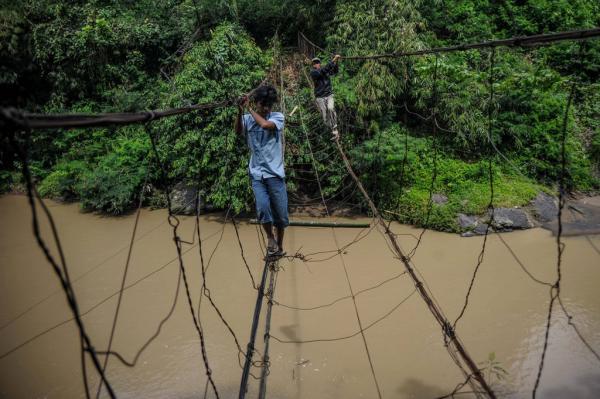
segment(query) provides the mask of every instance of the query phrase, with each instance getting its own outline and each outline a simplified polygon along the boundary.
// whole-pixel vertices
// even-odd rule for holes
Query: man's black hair
[[[275,102],[277,102],[277,92],[275,88],[271,85],[262,85],[256,89],[252,95],[252,99],[256,102],[259,102],[265,106],[272,107]]]

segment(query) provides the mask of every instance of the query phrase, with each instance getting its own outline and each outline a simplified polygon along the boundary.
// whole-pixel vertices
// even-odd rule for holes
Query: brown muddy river
[[[278,276],[272,317],[267,398],[377,398],[377,393],[354,309],[340,256],[330,257],[336,245],[330,228],[290,227],[285,242],[287,253],[300,252],[314,261],[282,259]],[[84,398],[78,333],[70,311],[53,271],[34,241],[26,199],[20,196],[0,197],[0,398]],[[132,369],[111,356],[106,373],[119,398],[204,398],[206,379],[199,341],[182,284],[178,295],[179,266],[165,211],[142,211],[112,348],[129,361],[155,333],[176,299],[174,311]],[[402,264],[392,256],[382,235],[376,230],[346,249],[343,257],[358,308],[379,386],[384,398],[435,398],[451,392],[464,378],[445,350],[440,329],[407,275],[392,279],[404,270]],[[456,330],[472,357],[484,367],[490,353],[508,374],[504,380],[485,374],[501,398],[530,398],[542,351],[549,298],[548,287],[538,284],[527,275],[497,235],[491,235],[466,311]],[[115,292],[119,291],[135,215],[113,218],[81,213],[76,204],[64,205],[49,201],[65,251],[70,274],[88,333],[97,351],[106,348],[117,301]],[[210,262],[206,279],[212,297],[245,349],[249,338],[256,294],[244,264],[232,224],[223,225],[221,215],[201,217],[201,232],[205,261]],[[484,239],[427,231],[413,261],[451,321],[459,314]],[[587,350],[558,307],[554,314],[546,363],[538,394],[540,398],[600,398],[600,362]],[[600,350],[600,236],[565,238],[562,301],[582,334],[596,352]],[[205,297],[201,302],[200,315],[214,379],[222,398],[237,397],[241,374],[235,341]],[[541,228],[501,235],[535,279],[553,281],[556,271],[556,245],[551,233]],[[194,307],[198,306],[202,278],[193,217],[182,217],[179,233],[192,244],[182,244]],[[241,222],[239,233],[254,280],[259,281],[263,263],[256,226]],[[335,229],[340,246],[352,242],[361,229]],[[93,398],[97,389],[98,379],[88,358],[87,367]],[[402,248],[408,250],[416,243],[411,235],[398,235]],[[397,234],[418,234],[419,230],[403,225],[391,226]],[[251,377],[248,398],[257,398],[258,381]],[[263,349],[264,312],[257,338],[259,352]],[[49,226],[44,222],[42,232],[50,243]],[[291,308],[310,308],[332,304],[311,311]],[[279,341],[316,341],[303,343],[283,343]],[[252,373],[260,376],[260,368],[254,367]]]

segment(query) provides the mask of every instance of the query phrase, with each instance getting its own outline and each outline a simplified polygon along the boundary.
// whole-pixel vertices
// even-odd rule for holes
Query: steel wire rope
[[[556,297],[564,314],[567,319],[568,324],[573,328],[580,340],[600,363],[600,355],[589,343],[583,336],[576,324],[573,321],[573,316],[569,313],[564,305],[560,296]]]
[[[0,326],[0,331],[2,331],[11,325],[19,319],[55,295],[63,291],[59,289],[47,295],[30,306]],[[102,260],[80,275],[71,280],[72,285],[102,266],[115,257],[124,251],[128,249],[128,246],[126,245]],[[138,237],[135,242],[137,242],[157,229],[166,223],[166,220],[165,220]]]
[[[586,240],[587,240],[590,245],[599,256],[600,254],[600,248],[597,247],[589,236],[590,235],[585,235]]]
[[[222,312],[213,300],[206,282],[207,281],[206,274],[208,269],[219,246],[222,241],[229,214],[231,210],[231,200],[229,205],[224,215],[223,225],[219,239],[209,257],[207,264],[205,266],[203,250],[201,242],[198,244],[202,279],[202,284],[199,297],[197,309],[197,317],[199,321],[203,295],[207,297],[211,305],[224,325],[232,336],[238,350],[238,362],[241,368],[239,353],[245,354],[241,348],[236,334],[231,326],[224,317]],[[199,206],[200,200],[200,176],[197,176],[198,186],[196,197],[195,212],[195,229],[199,238],[201,236],[200,225],[200,210]],[[254,280],[251,273],[243,252],[243,248],[240,241],[240,246],[242,258],[249,272],[254,287]],[[232,221],[234,225],[238,239],[237,228],[235,221],[232,216]],[[204,155],[204,146],[203,149],[201,159]],[[206,390],[208,384],[205,388],[205,398],[206,396]]]
[[[466,381],[460,382],[462,383],[457,384],[453,391],[445,395],[437,397],[436,399],[440,399],[455,398],[456,395],[465,394],[469,394],[473,393],[478,394],[485,394],[485,392],[476,392],[472,391],[466,392],[459,392],[462,388],[468,384],[473,377],[473,374],[469,374],[465,380]]]
[[[84,386],[84,390],[86,399],[90,399],[91,398],[90,394],[90,390],[87,372],[87,368],[85,356],[84,343],[83,338],[80,336],[79,338],[81,351],[80,349],[80,359],[83,382]],[[98,352],[95,353],[99,354]]]
[[[338,140],[337,146],[345,166],[349,173],[356,183],[372,211],[378,220],[378,224],[382,226],[399,260],[403,263],[410,275],[423,299],[441,327],[447,346],[448,352],[456,364],[466,377],[468,374],[462,365],[454,350],[459,354],[461,358],[474,375],[476,380],[486,392],[489,397],[495,398],[496,396],[481,374],[476,364],[469,355],[450,324],[442,312],[441,307],[434,302],[430,293],[428,292],[429,288],[425,289],[423,283],[417,276],[414,269],[410,264],[410,260],[404,255],[397,242],[394,235],[389,229],[387,225],[358,178],[354,172],[348,159],[341,145]],[[474,387],[474,391],[478,391],[477,387]],[[453,346],[451,349],[449,345]]]
[[[84,353],[88,352],[93,364],[101,379],[105,382],[109,396],[114,399],[116,396],[101,367],[100,362],[83,324],[75,294],[72,288],[65,257],[55,223],[51,214],[35,188],[29,167],[28,153],[30,142],[30,131],[27,120],[23,120],[22,123],[12,127],[8,134],[9,142],[12,148],[21,162],[21,171],[26,184],[27,196],[32,215],[32,229],[38,245],[57,276],[63,288],[69,306],[74,316],[79,333],[80,341],[82,375],[84,379],[84,387],[87,399],[89,397],[89,388]],[[60,264],[56,261],[41,234],[35,202],[36,198],[50,225],[51,231],[60,259]],[[24,148],[20,146],[16,137],[19,125],[25,126],[24,135]]]
[[[136,355],[133,361],[129,361],[125,360],[123,356],[116,352],[108,353],[115,356],[124,364],[130,367],[134,367],[141,354],[142,350],[146,348],[154,338],[156,338],[160,332],[161,327],[168,319],[173,312],[177,299],[177,294],[179,291],[179,284],[181,280],[181,272],[180,272],[175,298],[172,306],[168,314],[161,322],[158,329],[156,334],[150,339]],[[222,240],[220,239],[217,243],[215,247],[211,254],[211,258],[208,260],[208,264],[210,264],[212,259],[212,255]],[[203,257],[203,253],[201,249],[200,250],[201,262],[204,262]],[[195,224],[194,228],[199,229],[199,224]],[[97,352],[100,354],[105,354],[108,352]],[[214,236],[218,231],[209,236]],[[198,229],[198,235],[200,236],[200,231]],[[201,241],[204,241],[209,238],[207,238]],[[207,385],[209,382],[207,378]],[[198,244],[199,247],[202,244]],[[188,251],[192,249],[191,247]],[[176,259],[172,260],[175,261]]]
[[[424,277],[412,259],[405,256],[398,256],[398,253],[402,251],[401,246],[394,239],[399,235],[392,232],[390,228],[391,223],[385,224],[383,217],[377,226],[383,226],[383,229],[378,228],[377,232],[381,235],[394,258],[404,263],[411,262],[411,269],[406,271],[413,277],[413,282],[417,275],[422,280],[415,284],[416,289],[418,290],[432,313],[442,328],[444,342],[444,346],[447,350],[451,358],[466,378],[469,375],[464,368],[457,354],[468,356],[461,342],[460,342],[448,320],[441,310],[441,306]],[[423,289],[428,293],[429,298],[424,298]],[[453,342],[459,349],[453,349],[450,344]],[[467,360],[467,365],[471,368]],[[415,240],[418,238],[412,236]]]
[[[310,311],[325,308],[332,306],[337,303],[352,297],[351,295],[347,295],[338,298],[325,304],[308,307],[300,307],[292,306],[273,300],[274,304],[288,309],[300,311]],[[406,275],[407,271],[404,271],[367,288],[359,290],[355,294],[355,298],[362,294],[376,289],[383,286],[388,283]]]
[[[437,177],[438,142],[437,135],[437,124],[433,123],[432,126],[432,132],[431,141],[433,149],[433,166],[431,182],[430,184],[425,219],[423,224],[423,228],[420,233],[414,247],[408,252],[407,257],[412,259],[420,245],[424,235],[429,226],[429,222],[433,208],[433,193]],[[438,65],[439,57],[436,53],[433,72],[433,78],[431,99],[432,103],[431,119],[435,122],[437,113],[438,99],[437,85],[438,83]]]
[[[240,358],[240,354],[247,358],[247,354],[242,349],[236,334],[232,327],[223,315],[223,313],[213,300],[209,289],[206,283],[206,274],[211,264],[213,258],[223,238],[224,231],[227,224],[227,219],[232,207],[230,203],[224,217],[223,226],[219,240],[213,251],[212,251],[205,268],[202,251],[200,247],[200,254],[203,282],[198,304],[198,318],[200,314],[200,309],[202,302],[202,297],[206,296],[220,319],[234,339],[235,344],[238,350],[238,360],[239,366],[243,369]],[[237,232],[237,227],[234,222],[234,226],[240,247],[242,259],[244,260],[252,281],[254,284],[254,281],[245,258],[242,245]],[[257,379],[260,378],[251,373],[250,374],[253,378]],[[196,226],[199,230],[199,220]],[[198,234],[200,233],[198,229]]]
[[[220,308],[213,299],[209,288],[206,282],[207,280],[206,274],[212,263],[212,260],[223,238],[224,231],[227,224],[228,216],[231,210],[231,204],[225,213],[223,225],[222,229],[220,230],[221,234],[219,239],[208,260],[207,264],[205,266],[203,253],[200,244],[199,247],[201,264],[202,280],[202,285],[200,290],[200,294],[198,302],[198,316],[202,302],[202,298],[206,297],[219,318],[231,335],[238,350],[238,360],[241,368],[241,362],[239,359],[239,353],[246,357],[246,353],[243,351],[236,334],[231,325],[225,318]],[[199,221],[196,226],[199,230]]]
[[[334,228],[331,228],[332,234],[344,272],[352,300],[357,320],[360,330],[360,332],[367,356],[371,372],[378,396],[381,399],[382,395],[376,375],[372,359],[363,328],[356,302],[355,296],[345,263]],[[328,217],[331,217],[326,203],[323,196],[322,189],[317,168],[315,163],[314,156],[310,155],[313,162],[313,167],[319,190],[323,199],[323,206],[324,206]],[[303,124],[302,126],[309,150],[312,154],[312,150],[309,137]],[[300,114],[301,122],[302,120],[302,114]]]
[[[267,313],[265,317],[265,331],[263,335],[264,349],[261,365],[262,366],[259,387],[259,399],[264,399],[266,396],[266,383],[267,377],[270,373],[270,359],[269,355],[270,333],[270,328],[273,304],[273,300],[279,271],[282,268],[273,263],[270,266],[270,279],[269,288],[266,294],[267,302]]]
[[[208,109],[230,105],[233,99],[223,100],[223,101],[165,110],[160,110],[148,112],[85,115],[78,114],[56,115],[43,115],[26,113],[10,108],[1,108],[0,117],[4,124],[15,124],[25,128],[24,122],[26,118],[30,129],[60,127],[70,127],[99,126],[109,124],[124,124],[138,122],[145,122],[151,119],[185,113],[200,109]],[[507,46],[525,46],[545,44],[559,41],[570,40],[570,41],[592,39],[600,37],[600,28],[593,29],[518,37],[476,43],[406,52],[364,56],[342,57],[346,59],[371,59],[391,57],[402,57],[447,52],[461,51],[477,48]],[[308,40],[300,31],[298,36]]]
[[[593,355],[596,359],[600,361],[600,356],[597,351],[593,348],[581,333],[578,327],[573,321],[573,317],[567,310],[563,303],[561,298],[559,296],[558,300],[564,315],[567,319],[568,323],[575,331],[578,337],[586,347]],[[500,233],[496,232],[497,235],[501,241],[506,247],[514,259],[524,272],[535,282],[541,285],[552,287],[552,284],[540,280],[531,274],[524,264],[514,251],[503,238]]]
[[[304,254],[303,262],[307,263],[311,263],[323,262],[331,259],[341,253],[345,253],[346,249],[359,242],[366,238],[375,227],[375,224],[371,223],[369,228],[364,228],[359,231],[351,241],[337,249],[320,251],[309,253]],[[309,257],[317,255],[323,255],[326,254],[332,254],[324,258],[312,259]]]
[[[181,278],[181,270],[179,270],[178,281],[173,303],[167,315],[160,322],[156,332],[150,338],[141,348],[136,354],[133,360],[129,362],[121,355],[117,352],[98,352],[102,354],[108,354],[116,356],[123,364],[129,367],[135,367],[137,361],[142,353],[159,334],[163,326],[173,313],[177,302]],[[197,193],[195,206],[196,210],[196,215],[198,215],[199,209],[199,193]],[[201,247],[201,237],[199,229],[198,220],[196,226],[197,228],[198,238],[199,242],[198,246]],[[205,397],[210,380],[207,378],[205,390]],[[196,229],[191,240],[193,241],[196,234]],[[198,313],[198,319],[200,316]]]
[[[552,288],[552,284],[541,280],[537,278],[526,268],[524,264],[509,244],[505,241],[500,232],[496,232],[496,235],[507,249],[513,258],[517,263],[526,275],[530,277],[530,279],[537,283],[541,285],[544,285]]]
[[[75,317],[72,317],[56,324],[46,329],[9,350],[1,354],[0,355],[0,360],[1,360],[25,346],[57,328],[75,320]],[[141,277],[132,283],[127,285],[124,289],[125,290],[132,288],[142,282],[159,272],[163,270],[168,266],[178,260],[178,257],[175,257],[152,271]],[[111,294],[84,311],[80,313],[81,317],[85,316],[109,301],[111,299],[119,294],[119,291],[116,291]],[[195,245],[181,252],[183,255],[195,248]]]
[[[123,297],[124,289],[132,255],[137,230],[144,198],[144,194],[149,175],[150,167],[147,165],[146,175],[143,182],[138,204],[128,250],[127,257],[125,263],[120,287],[110,332],[107,348],[107,352],[111,351],[112,346],[117,326],[120,309]],[[103,373],[107,372],[109,356],[106,356],[103,363],[102,368]],[[96,394],[96,399],[99,398],[103,385],[103,380],[100,380]]]
[[[161,320],[158,325],[156,330],[136,352],[132,360],[128,361],[123,355],[116,351],[96,351],[100,355],[113,356],[117,359],[124,365],[131,368],[135,367],[140,357],[156,338],[160,335],[162,328],[170,318],[174,312],[179,297],[180,285],[182,279],[181,270],[178,269],[177,281],[174,298],[170,307],[166,315]]]
[[[177,293],[179,292],[179,288],[177,288],[175,302],[174,300],[173,306],[171,310],[168,314],[161,322],[156,333],[145,343],[137,354],[132,364],[133,367],[139,356],[143,351],[152,341],[153,339],[157,337],[163,324],[166,322],[172,313],[177,299]],[[107,354],[111,354],[117,356],[124,364],[128,364],[119,354],[111,351],[109,344],[109,349],[103,353]],[[194,236],[192,236],[192,242],[187,242],[180,239],[179,241],[183,243],[193,244]],[[105,360],[105,363],[108,359],[108,356]],[[210,381],[212,382],[210,378],[206,382]],[[199,235],[199,243],[201,242]],[[179,287],[179,279],[177,287]],[[122,289],[120,292],[122,293]],[[205,353],[202,354],[205,355]]]
[[[549,303],[544,338],[544,342],[538,371],[532,393],[532,398],[535,399],[540,382],[545,363],[545,359],[548,348],[552,317],[554,305],[557,299],[560,301],[560,295],[562,275],[562,257],[566,244],[562,242],[562,234],[563,230],[562,217],[562,212],[565,205],[565,190],[566,188],[565,179],[567,172],[567,162],[566,145],[568,130],[568,125],[569,113],[575,93],[577,84],[577,80],[574,76],[571,82],[563,119],[561,128],[560,145],[560,159],[561,169],[558,180],[558,192],[559,196],[558,213],[558,226],[556,238],[557,257],[556,264],[556,279],[549,291],[550,300]],[[582,63],[583,43],[580,43],[577,58],[574,62],[574,66],[580,66]]]
[[[217,398],[219,398],[219,394],[213,379],[211,369],[207,357],[203,332],[199,319],[197,319],[195,314],[184,264],[182,256],[182,251],[180,239],[177,232],[180,222],[176,215],[172,212],[171,195],[171,189],[168,181],[166,169],[160,158],[156,144],[156,140],[148,125],[146,123],[145,130],[150,139],[157,167],[160,172],[160,181],[165,189],[168,213],[168,219],[173,231],[173,239],[176,249],[178,257],[179,265],[184,284],[187,299],[190,312],[191,313],[194,325],[200,339],[201,353],[205,368],[206,375]]]
[[[463,306],[453,324],[453,329],[455,329],[458,322],[464,315],[469,303],[470,294],[471,294],[478,271],[483,262],[484,258],[488,236],[490,229],[495,222],[494,217],[494,185],[493,172],[492,151],[488,149],[488,166],[490,193],[490,198],[487,208],[489,220],[486,226],[483,242],[473,273],[467,292]],[[489,94],[490,92],[488,107],[488,138],[491,147],[493,140],[492,136],[493,130],[493,111],[494,89],[494,77],[495,57],[496,49],[492,47],[489,59]]]
[[[97,127],[109,125],[124,125],[128,124],[148,122],[167,117],[189,113],[194,111],[209,110],[231,106],[235,103],[236,99],[232,97],[221,100],[204,103],[194,104],[176,108],[170,108],[162,110],[156,110],[132,112],[103,113],[85,114],[78,113],[64,114],[41,114],[31,113],[11,107],[0,107],[0,127],[4,127],[19,128],[28,130],[50,128],[68,128]],[[255,91],[257,87],[255,87],[244,95],[249,95]]]
[[[503,47],[525,47],[545,44],[562,41],[570,41],[591,39],[600,37],[600,28],[596,27],[597,28],[552,33],[546,34],[541,34],[486,41],[482,42],[441,47],[419,50],[381,54],[350,56],[342,56],[342,59],[351,60],[368,60],[386,58],[396,58],[420,55],[462,51],[473,49]]]
[[[278,342],[284,344],[303,344],[321,342],[331,342],[340,341],[352,338],[361,334],[378,324],[382,321],[386,319],[404,304],[407,300],[411,298],[417,290],[415,287],[410,293],[397,304],[395,305],[388,311],[383,315],[364,327],[362,327],[357,331],[348,335],[338,337],[328,338],[321,338],[306,340],[287,340],[281,339],[274,335],[270,337],[274,339]]]

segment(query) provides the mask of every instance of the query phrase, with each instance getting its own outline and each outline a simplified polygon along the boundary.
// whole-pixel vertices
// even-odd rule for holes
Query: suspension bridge
[[[159,334],[160,328],[172,313],[175,303],[153,336],[143,344],[132,360],[113,350],[112,345],[124,291],[139,281],[125,285],[134,244],[138,239],[137,230],[144,198],[144,189],[140,194],[131,238],[126,251],[127,257],[119,290],[83,313],[72,287],[77,280],[70,277],[66,259],[52,214],[37,192],[30,168],[28,154],[31,147],[31,130],[38,129],[92,128],[109,125],[143,124],[152,145],[152,159],[159,174],[160,188],[164,189],[168,215],[166,222],[170,226],[177,255],[170,263],[176,262],[179,267],[178,291],[182,280],[193,327],[197,334],[206,376],[205,398],[210,390],[217,398],[221,397],[210,363],[199,305],[195,308],[183,255],[193,248],[183,248],[184,241],[179,231],[180,220],[173,210],[170,194],[173,188],[167,175],[172,166],[156,149],[160,136],[151,123],[159,119],[188,113],[235,106],[238,95],[215,102],[170,109],[130,113],[47,115],[29,113],[18,109],[4,108],[0,109],[0,122],[13,150],[20,161],[32,217],[33,231],[36,241],[57,277],[74,317],[44,331],[12,349],[0,354],[3,359],[44,334],[61,325],[74,321],[79,331],[83,378],[86,397],[94,396],[87,378],[86,357],[91,361],[100,379],[95,395],[99,397],[103,387],[111,398],[118,398],[118,391],[111,383],[106,373],[109,359],[113,357],[128,367],[135,367],[140,356]],[[438,301],[414,263],[414,257],[424,237],[433,204],[432,199],[437,156],[434,152],[434,167],[425,226],[417,237],[414,247],[409,250],[403,249],[391,227],[392,220],[386,219],[355,172],[343,140],[336,141],[330,149],[313,149],[304,113],[300,113],[300,125],[311,156],[310,165],[319,194],[315,200],[321,203],[326,215],[331,219],[330,203],[323,191],[315,153],[325,150],[325,157],[332,157],[331,149],[335,150],[335,161],[343,164],[351,183],[348,187],[352,194],[358,192],[368,206],[372,219],[369,227],[360,231],[352,242],[343,245],[332,224],[330,236],[335,248],[327,253],[296,253],[287,257],[305,262],[339,259],[349,294],[324,305],[301,310],[313,310],[348,299],[352,302],[358,330],[353,336],[360,335],[377,397],[384,397],[365,332],[372,325],[365,325],[355,299],[363,292],[377,289],[387,281],[359,291],[352,284],[345,261],[345,250],[375,231],[380,232],[398,265],[399,274],[388,281],[404,276],[408,277],[419,295],[439,327],[441,338],[449,356],[464,378],[453,391],[442,397],[455,397],[466,385],[475,397],[498,397],[468,350],[468,346],[459,336],[459,323],[468,309],[472,290],[483,262],[494,216],[494,183],[492,169],[492,154],[503,156],[492,140],[494,119],[493,111],[495,55],[498,47],[535,47],[563,41],[579,41],[579,55],[574,64],[581,63],[585,41],[600,38],[600,29],[576,31],[514,38],[438,48],[390,53],[342,57],[351,62],[434,55],[431,115],[419,117],[431,124],[432,139],[435,143],[437,131],[442,129],[437,119],[437,101],[438,62],[440,54],[459,51],[489,51],[487,133],[489,147],[488,168],[490,195],[488,208],[489,217],[482,244],[459,315],[453,320],[446,315],[443,304]],[[268,392],[267,385],[271,362],[269,352],[271,338],[280,343],[302,343],[307,341],[282,339],[271,334],[270,326],[274,306],[286,306],[275,300],[278,274],[282,271],[278,261],[265,257],[259,282],[255,281],[245,256],[243,243],[238,232],[238,223],[229,207],[223,221],[230,222],[235,229],[239,250],[256,296],[248,344],[244,347],[211,294],[207,283],[205,258],[202,247],[199,202],[195,200],[195,235],[201,263],[202,283],[200,301],[207,300],[233,338],[241,370],[239,398],[246,398],[250,376],[259,380],[258,398],[265,398]],[[568,169],[566,149],[568,117],[577,83],[573,78],[570,86],[561,129],[561,172],[558,182],[558,231],[556,237],[556,277],[550,283],[533,277],[504,240],[504,244],[531,279],[548,289],[549,301],[543,349],[534,386],[530,394],[536,398],[545,364],[554,308],[560,309],[581,341],[600,363],[600,356],[581,333],[575,320],[561,300],[562,260],[565,246],[562,240],[562,214],[565,204],[565,179]],[[83,316],[116,295],[117,301],[107,348],[98,349],[90,338]],[[298,50],[301,55],[310,58],[326,51],[298,32]],[[264,350],[257,354],[256,343],[261,318],[264,318]],[[40,221],[43,216],[51,226],[51,243],[40,233]],[[4,329],[47,298],[45,298],[0,327]],[[49,249],[50,245],[57,245],[58,256],[53,255]],[[268,73],[262,83],[274,80],[274,73]],[[260,375],[253,375],[253,369],[260,369]]]

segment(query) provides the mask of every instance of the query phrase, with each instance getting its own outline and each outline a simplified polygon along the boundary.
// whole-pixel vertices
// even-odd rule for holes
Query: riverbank
[[[491,219],[490,231],[501,232],[510,232],[516,230],[524,230],[536,227],[540,227],[550,230],[556,235],[558,227],[558,199],[540,190],[532,200],[522,206],[506,207],[495,207],[492,214],[491,210],[483,214],[468,214],[451,210],[449,216],[444,208],[448,206],[448,198],[442,194],[432,194],[431,213],[446,214],[445,218],[455,218],[455,227],[444,231],[459,233],[464,237],[470,237],[485,234]],[[567,200],[562,213],[563,235],[576,235],[600,234],[600,195],[588,196],[579,194],[570,196]],[[315,218],[315,223],[329,215],[333,217],[354,218],[369,217],[358,211],[359,207],[333,201],[329,201],[327,210],[323,205],[318,204],[290,206],[290,217]],[[172,202],[176,213],[190,215],[194,214],[197,191],[192,187],[180,186],[173,191]],[[383,210],[383,217],[402,222],[408,218],[404,215],[396,212]],[[213,207],[207,205],[201,201],[201,212],[214,211]],[[421,222],[414,227],[421,227],[426,226],[427,216],[423,216]],[[242,217],[251,218],[252,212],[242,213]]]
[[[497,208],[483,216],[476,216],[459,214],[458,218],[460,226],[468,230],[460,235],[467,237],[478,235],[484,235],[487,228],[487,223],[492,220],[492,231],[509,232],[515,230],[521,230],[539,227],[552,231],[555,236],[558,230],[558,200],[541,191],[532,202],[523,207],[505,208]],[[567,198],[561,215],[562,224],[562,236],[576,236],[592,234],[600,234],[600,196],[581,196]]]
[[[555,236],[558,229],[558,199],[540,190],[536,197],[524,206],[504,207],[495,207],[492,220],[490,212],[482,214],[453,213],[455,220],[455,228],[445,231],[459,234],[463,237],[471,237],[485,234],[491,218],[490,231],[501,232],[509,232],[540,227],[551,231]],[[562,235],[569,236],[600,234],[600,195],[573,194],[567,199],[562,214]],[[327,209],[322,205],[318,204],[290,206],[290,218],[300,217],[305,222],[309,220],[317,224],[321,221],[333,222],[327,218],[328,211],[332,218],[345,218],[354,219],[369,218],[367,214],[356,211],[361,207],[330,201]],[[179,185],[173,190],[172,201],[174,213],[182,215],[191,215],[195,214],[196,189],[190,186]],[[447,203],[447,198],[439,193],[432,196],[432,212],[444,213],[443,209]],[[200,205],[201,214],[224,212],[201,200]],[[384,210],[382,215],[389,220],[403,221],[406,217],[396,212]],[[238,219],[250,219],[254,217],[252,212],[243,212],[238,215]],[[22,192],[14,191],[6,195],[24,196]],[[412,226],[421,228],[426,224],[424,219],[422,223]],[[165,209],[161,206],[151,206],[152,209]],[[67,201],[55,200],[59,203],[72,203]],[[436,230],[434,226],[430,230]]]

